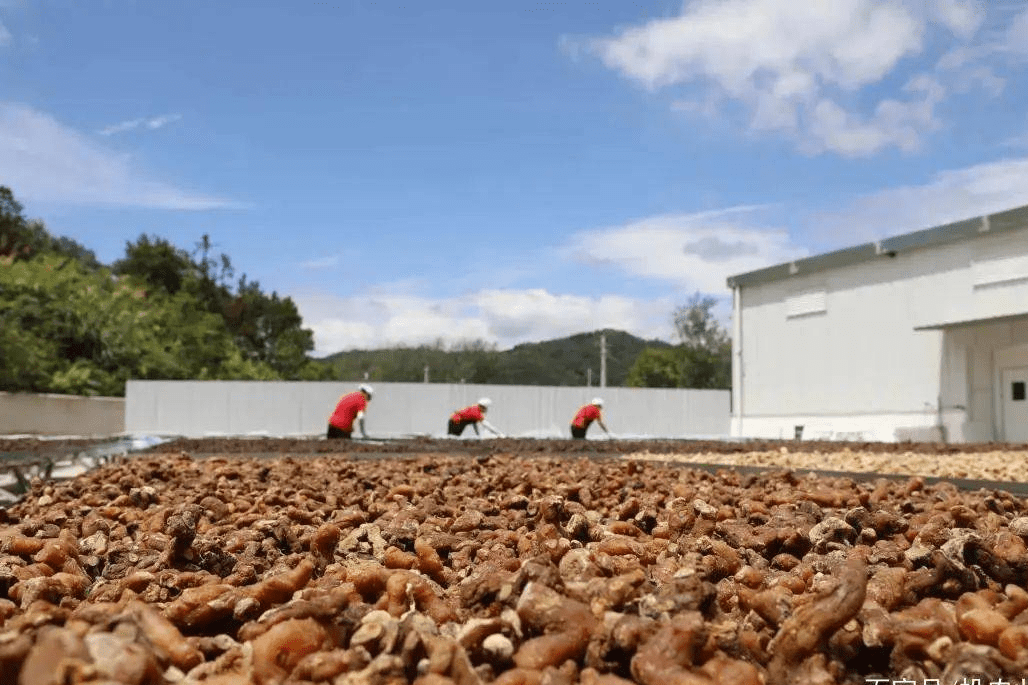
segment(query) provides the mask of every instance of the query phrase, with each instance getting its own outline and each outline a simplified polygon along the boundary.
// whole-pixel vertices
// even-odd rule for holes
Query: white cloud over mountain
[[[414,345],[441,342],[448,345],[465,341],[480,340],[506,348],[522,342],[555,338],[608,327],[631,331],[649,337],[667,337],[670,333],[669,315],[675,303],[669,297],[650,300],[614,295],[584,296],[554,293],[540,288],[483,290],[454,297],[430,298],[408,293],[387,294],[373,291],[345,297],[309,294],[294,297],[306,324],[314,331],[317,354],[326,354],[345,349],[373,348],[401,344]]]

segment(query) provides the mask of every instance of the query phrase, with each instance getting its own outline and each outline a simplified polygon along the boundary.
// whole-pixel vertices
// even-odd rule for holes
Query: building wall
[[[125,423],[125,400],[121,398],[72,396],[52,394],[37,394],[0,392],[0,435],[16,435],[107,436],[119,434],[123,431]]]
[[[626,388],[603,388],[411,383],[375,383],[375,394],[366,415],[366,428],[372,437],[443,435],[450,413],[487,396],[494,400],[487,419],[499,430],[510,436],[537,437],[567,437],[570,422],[578,408],[597,395],[603,396],[605,422],[614,434],[624,437],[642,435],[668,437],[727,436],[729,429],[730,391]],[[125,431],[130,434],[177,435],[195,437],[214,435],[322,435],[328,419],[340,395],[355,389],[354,383],[324,382],[187,381],[129,381],[126,390]],[[596,425],[589,434],[603,433]]]
[[[959,372],[951,373],[949,382],[943,384],[944,404],[957,414],[949,431],[954,441],[981,442],[1005,438],[1000,409],[1002,401],[997,392],[997,374],[1011,352],[1021,352],[1021,359],[1028,358],[1024,347],[1028,346],[1028,316],[997,322],[955,327],[946,331],[946,346],[950,353],[952,367],[964,370],[964,378],[960,378]]]
[[[1028,314],[1028,228],[927,248],[916,249],[847,266],[741,288],[740,323],[735,356],[738,408],[733,420],[732,435],[754,437],[793,437],[795,426],[803,426],[804,437],[886,440],[908,439],[989,440],[995,435],[995,410],[986,400],[993,392],[991,353],[997,348],[1016,340],[1026,331],[1023,323],[967,323],[993,318]]]

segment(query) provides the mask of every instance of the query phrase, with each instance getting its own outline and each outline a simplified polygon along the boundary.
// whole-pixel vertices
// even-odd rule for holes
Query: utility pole
[[[424,383],[429,383],[429,365],[426,364],[424,367]]]
[[[591,367],[587,369],[587,387],[591,387],[591,379],[592,371]]]
[[[606,388],[606,360],[607,354],[605,333],[601,333],[600,340],[600,388]]]

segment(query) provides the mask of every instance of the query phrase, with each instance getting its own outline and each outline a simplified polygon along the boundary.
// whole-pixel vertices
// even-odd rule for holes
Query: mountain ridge
[[[444,348],[442,344],[342,351],[319,359],[332,366],[340,380],[410,382],[424,382],[426,371],[430,382],[573,386],[600,386],[600,335],[606,334],[607,386],[622,386],[637,355],[647,347],[672,347],[671,343],[657,339],[643,339],[625,331],[609,328],[543,341],[521,343],[507,350],[497,350],[482,341],[475,341]]]

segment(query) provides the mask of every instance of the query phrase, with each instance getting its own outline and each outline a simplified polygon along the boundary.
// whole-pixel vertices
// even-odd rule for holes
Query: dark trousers
[[[447,433],[450,435],[459,436],[461,435],[466,427],[471,422],[455,421],[451,419],[448,423]]]
[[[570,427],[572,438],[579,439],[584,439],[586,436],[587,427],[578,427],[572,424]]]
[[[345,431],[329,423],[326,437],[329,439],[350,439],[353,431]]]

